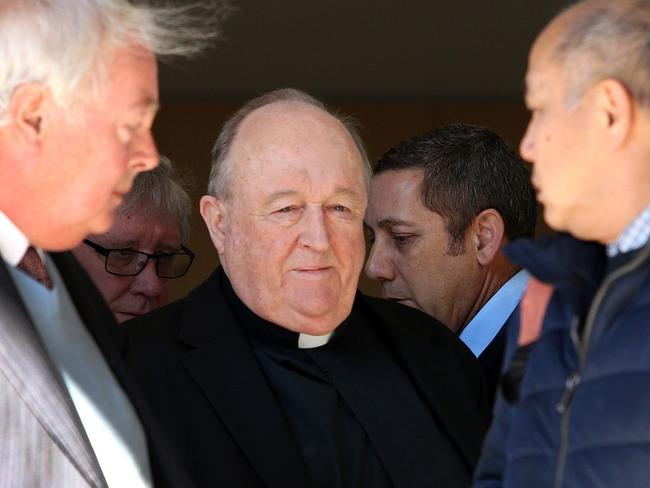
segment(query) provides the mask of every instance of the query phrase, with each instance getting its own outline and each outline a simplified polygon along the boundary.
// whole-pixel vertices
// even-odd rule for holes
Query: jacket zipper
[[[575,315],[572,320],[570,331],[572,340],[578,352],[578,365],[572,374],[567,378],[562,396],[556,407],[557,412],[562,416],[561,420],[560,443],[555,475],[554,488],[562,488],[568,447],[569,421],[574,393],[581,381],[585,365],[596,316],[609,288],[614,281],[631,272],[643,264],[650,254],[650,245],[646,245],[646,249],[637,257],[608,276],[598,289],[587,314],[584,332],[581,341],[578,332],[579,318]]]

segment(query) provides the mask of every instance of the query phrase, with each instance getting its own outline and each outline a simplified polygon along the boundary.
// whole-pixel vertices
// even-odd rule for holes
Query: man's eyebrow
[[[362,198],[362,194],[348,188],[342,187],[340,187],[335,190],[334,196],[349,196],[355,198]]]
[[[145,111],[155,117],[158,113],[160,109],[160,104],[158,101],[152,100],[148,100],[145,104]]]
[[[298,192],[291,190],[283,190],[285,191],[281,191],[275,192],[269,195],[264,201],[264,205],[267,205],[272,203],[279,199],[286,197],[298,195]]]
[[[179,252],[181,249],[180,245],[169,243],[164,243],[157,246],[156,245],[157,250],[154,252],[163,252],[170,253]]]
[[[271,194],[264,200],[264,204],[267,205],[272,203],[277,200],[285,197],[289,197],[299,195],[299,192],[294,190],[285,190],[283,191],[278,191]],[[331,198],[334,197],[347,196],[351,197],[355,199],[363,199],[363,195],[350,189],[341,187],[342,188],[337,188]]]
[[[396,226],[412,226],[413,223],[402,219],[392,218],[386,218],[381,220],[377,223],[377,227],[382,228],[388,228]]]
[[[151,97],[145,97],[141,99],[134,102],[133,107],[135,109],[139,109],[145,112],[151,112],[155,114],[159,111],[160,107],[159,101]]]
[[[151,98],[147,98],[144,102],[144,106],[156,112],[160,109],[160,105],[159,101]]]
[[[134,248],[138,242],[134,240],[126,240],[128,241],[120,240],[115,240],[107,239],[107,245],[103,245],[108,249],[121,249]]]

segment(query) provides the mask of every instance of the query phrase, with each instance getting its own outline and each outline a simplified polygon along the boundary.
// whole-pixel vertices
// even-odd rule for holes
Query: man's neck
[[[456,331],[459,335],[467,325],[483,307],[505,283],[513,277],[520,269],[507,262],[504,256],[495,257],[495,262],[491,263],[482,286],[476,298],[474,306],[470,309],[467,315],[462,322],[462,326]]]

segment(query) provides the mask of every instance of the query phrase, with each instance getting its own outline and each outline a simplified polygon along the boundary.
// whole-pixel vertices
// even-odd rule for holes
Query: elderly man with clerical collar
[[[497,400],[493,424],[477,474],[477,487],[552,487],[591,488],[608,487],[647,488],[650,481],[650,171],[650,2],[643,0],[589,0],[577,3],[556,17],[539,36],[531,49],[526,77],[526,103],[533,114],[520,147],[522,156],[533,163],[532,179],[548,225],[563,233],[540,242],[521,240],[505,250],[511,259],[527,267],[532,276],[522,300],[520,326],[508,343],[514,354],[504,377],[504,395]]]
[[[438,128],[399,143],[384,154],[376,165],[365,221],[372,246],[365,268],[368,277],[379,280],[383,297],[417,308],[441,321],[457,334],[479,359],[488,380],[489,405],[492,405],[500,376],[508,326],[518,314],[518,306],[528,281],[528,272],[508,261],[501,251],[506,244],[522,237],[532,237],[536,223],[536,202],[528,171],[523,162],[498,134],[486,128],[458,123]]]
[[[415,309],[361,295],[356,289],[364,258],[363,220],[371,171],[361,141],[346,119],[332,115],[320,102],[297,90],[286,89],[268,93],[248,103],[226,123],[215,145],[208,194],[201,199],[201,212],[223,267],[184,299],[128,323],[125,354],[166,430],[172,436],[185,464],[199,485],[288,488],[467,486],[479,450],[486,416],[484,390],[480,367],[471,353],[446,327]]]

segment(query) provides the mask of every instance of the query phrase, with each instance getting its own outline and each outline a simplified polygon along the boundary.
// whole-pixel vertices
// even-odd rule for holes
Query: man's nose
[[[530,122],[527,127],[526,131],[520,143],[519,151],[521,158],[533,164],[535,157],[535,149],[534,136],[532,128]]]
[[[371,279],[382,281],[391,281],[395,279],[395,269],[392,262],[385,253],[381,244],[376,241],[372,244],[368,258],[365,265],[365,274]]]
[[[145,131],[138,137],[137,141],[133,141],[133,147],[130,162],[130,166],[134,171],[136,173],[153,170],[158,165],[160,156],[154,141],[151,131]]]
[[[309,208],[308,206],[305,210],[303,228],[299,238],[299,243],[302,247],[317,251],[324,251],[330,248],[330,236],[327,219],[325,213],[322,208]]]
[[[136,276],[131,289],[134,293],[139,293],[144,295],[151,299],[166,299],[168,289],[167,284],[165,279],[159,277],[156,271],[156,260],[150,259],[140,273]]]

